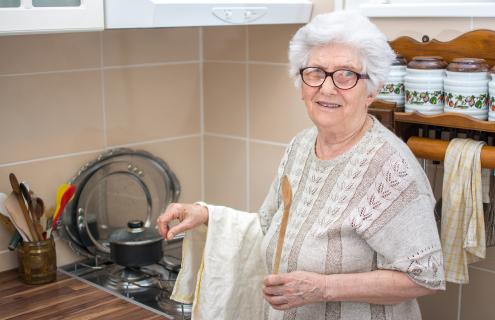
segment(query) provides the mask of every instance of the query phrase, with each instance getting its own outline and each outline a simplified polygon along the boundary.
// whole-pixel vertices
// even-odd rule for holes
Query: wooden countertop
[[[102,320],[123,319],[155,320],[167,318],[118,298],[111,294],[63,274],[57,273],[57,282],[41,285],[29,285],[22,283],[18,278],[16,269],[0,273],[0,319],[29,320],[27,319],[48,320],[62,319],[66,320],[83,319],[87,320],[94,319]]]

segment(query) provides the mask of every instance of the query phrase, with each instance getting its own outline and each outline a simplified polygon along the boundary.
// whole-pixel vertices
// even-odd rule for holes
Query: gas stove
[[[176,250],[165,250],[163,258],[156,264],[138,268],[123,267],[101,258],[96,257],[73,263],[59,268],[60,272],[64,273],[112,294],[131,303],[135,304],[172,320],[187,320],[191,319],[191,312],[192,306],[188,304],[182,304],[169,299],[180,267],[180,261],[177,256],[181,253]]]

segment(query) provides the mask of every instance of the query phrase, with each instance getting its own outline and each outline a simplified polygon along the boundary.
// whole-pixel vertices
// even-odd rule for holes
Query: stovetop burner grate
[[[83,261],[71,264],[61,267],[61,271],[70,276],[80,279],[93,285],[98,288],[109,292],[130,302],[141,306],[158,314],[163,315],[172,320],[190,320],[192,305],[182,304],[174,301],[170,299],[177,273],[167,270],[161,263],[139,268],[128,268],[120,266],[108,261],[98,261],[98,259],[88,259]]]
[[[159,274],[152,275],[154,274],[145,273],[139,270],[138,268],[122,267],[115,265],[108,269],[109,275],[104,285],[107,289],[114,290],[125,293],[128,292],[145,291],[152,287],[159,287],[158,280]]]

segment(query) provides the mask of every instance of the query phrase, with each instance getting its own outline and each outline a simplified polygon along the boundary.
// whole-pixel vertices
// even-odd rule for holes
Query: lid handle
[[[144,225],[143,221],[139,220],[130,220],[127,225],[128,227],[128,231],[132,233],[136,233],[144,231]]]

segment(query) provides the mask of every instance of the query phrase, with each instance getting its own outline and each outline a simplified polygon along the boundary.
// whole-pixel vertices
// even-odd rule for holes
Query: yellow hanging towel
[[[486,250],[484,218],[482,199],[482,191],[480,153],[484,142],[467,139],[454,139],[449,143],[446,153],[444,163],[444,173],[442,197],[441,241],[444,257],[444,262],[446,281],[457,283],[469,283],[468,264],[484,259]]]

